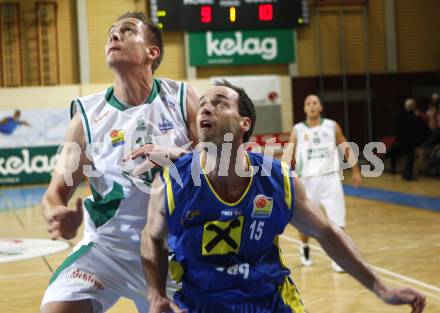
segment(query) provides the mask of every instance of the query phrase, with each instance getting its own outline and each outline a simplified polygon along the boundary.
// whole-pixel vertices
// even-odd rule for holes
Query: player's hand
[[[394,305],[399,305],[406,304],[411,305],[412,309],[411,313],[420,313],[424,310],[426,303],[426,298],[423,294],[416,290],[411,288],[395,288],[395,289],[384,286],[383,285],[377,293],[380,298],[386,303]]]
[[[50,235],[53,240],[61,238],[66,239],[71,239],[75,237],[78,229],[82,222],[83,216],[82,199],[78,198],[76,201],[76,206],[74,210],[65,206],[59,205],[52,209],[44,216],[48,225],[47,229]]]
[[[149,313],[171,313],[169,312],[178,313],[186,313],[186,310],[183,310],[178,307],[173,301],[166,297],[158,296],[151,299],[150,300],[150,304]]]
[[[130,154],[124,157],[125,162],[130,159],[135,159],[139,157],[147,157],[156,156],[161,157],[165,159],[169,159],[173,161],[175,160],[184,154],[189,152],[183,148],[179,147],[175,147],[161,146],[153,144],[147,144],[139,148],[134,149]]]
[[[162,146],[151,144],[147,144],[139,148],[135,149],[128,155],[124,157],[124,161],[132,160],[141,157],[143,157],[147,159],[133,169],[133,174],[137,176],[141,174],[154,167],[159,166],[163,167],[171,164],[171,163],[189,151],[184,148],[189,148],[189,145],[181,147],[172,147]]]
[[[353,172],[353,177],[352,175],[353,183],[353,184],[356,188],[360,186],[362,181],[362,177],[360,173],[356,172]]]

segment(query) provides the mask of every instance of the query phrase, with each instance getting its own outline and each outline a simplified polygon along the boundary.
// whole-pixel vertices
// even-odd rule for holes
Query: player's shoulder
[[[306,129],[308,128],[305,122],[306,121],[301,121],[303,122],[299,122],[295,124],[294,124],[293,128],[296,132],[297,131],[301,130]]]
[[[100,101],[101,101],[106,98],[106,95],[111,87],[107,89],[100,92],[76,98],[72,101],[77,101],[81,103],[82,104],[94,103]]]
[[[337,124],[338,123],[334,120],[326,118],[323,118],[322,120],[322,124],[328,126],[326,125],[331,126],[336,126]]]
[[[158,84],[160,93],[164,93],[173,94],[178,93],[182,87],[186,85],[184,82],[160,77],[162,78],[155,78],[154,80],[155,84]]]
[[[70,106],[70,114],[72,118],[75,114],[75,113],[79,111],[79,107],[80,105],[81,109],[87,111],[96,107],[101,104],[105,103],[107,94],[112,90],[112,87],[111,87],[107,89],[98,93],[96,93],[76,98],[71,101]]]

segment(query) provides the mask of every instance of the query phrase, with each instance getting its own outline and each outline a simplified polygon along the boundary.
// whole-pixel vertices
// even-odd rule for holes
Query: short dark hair
[[[247,142],[252,135],[256,120],[256,115],[255,111],[254,104],[243,88],[241,88],[232,84],[228,80],[223,79],[223,80],[214,82],[214,86],[222,86],[230,88],[237,92],[239,96],[238,103],[239,112],[240,116],[245,117],[249,117],[251,120],[251,125],[249,129],[243,136],[243,142]]]
[[[123,14],[118,17],[117,21],[127,18],[134,18],[139,20],[143,22],[147,29],[149,34],[148,39],[151,42],[155,45],[159,47],[160,51],[159,57],[155,59],[152,65],[152,69],[153,73],[154,73],[161,63],[163,58],[164,52],[162,33],[159,27],[150,20],[143,12],[139,11],[135,11],[131,12],[127,12]]]

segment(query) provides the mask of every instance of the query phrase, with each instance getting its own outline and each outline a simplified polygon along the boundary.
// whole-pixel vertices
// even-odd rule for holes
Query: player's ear
[[[249,117],[242,117],[242,120],[240,122],[240,127],[241,131],[245,133],[246,132],[250,129],[252,121],[251,120]]]
[[[150,46],[146,47],[148,59],[154,60],[158,58],[159,58],[161,52],[159,48],[160,47],[154,46]]]

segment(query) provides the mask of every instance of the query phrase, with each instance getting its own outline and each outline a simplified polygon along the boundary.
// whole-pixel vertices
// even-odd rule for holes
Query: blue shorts
[[[304,313],[305,310],[299,296],[297,289],[291,281],[286,279],[286,281],[282,287],[277,291],[265,297],[261,297],[245,303],[235,304],[204,304],[193,300],[187,297],[179,290],[174,295],[174,301],[181,309],[185,309],[189,313],[276,313]]]

